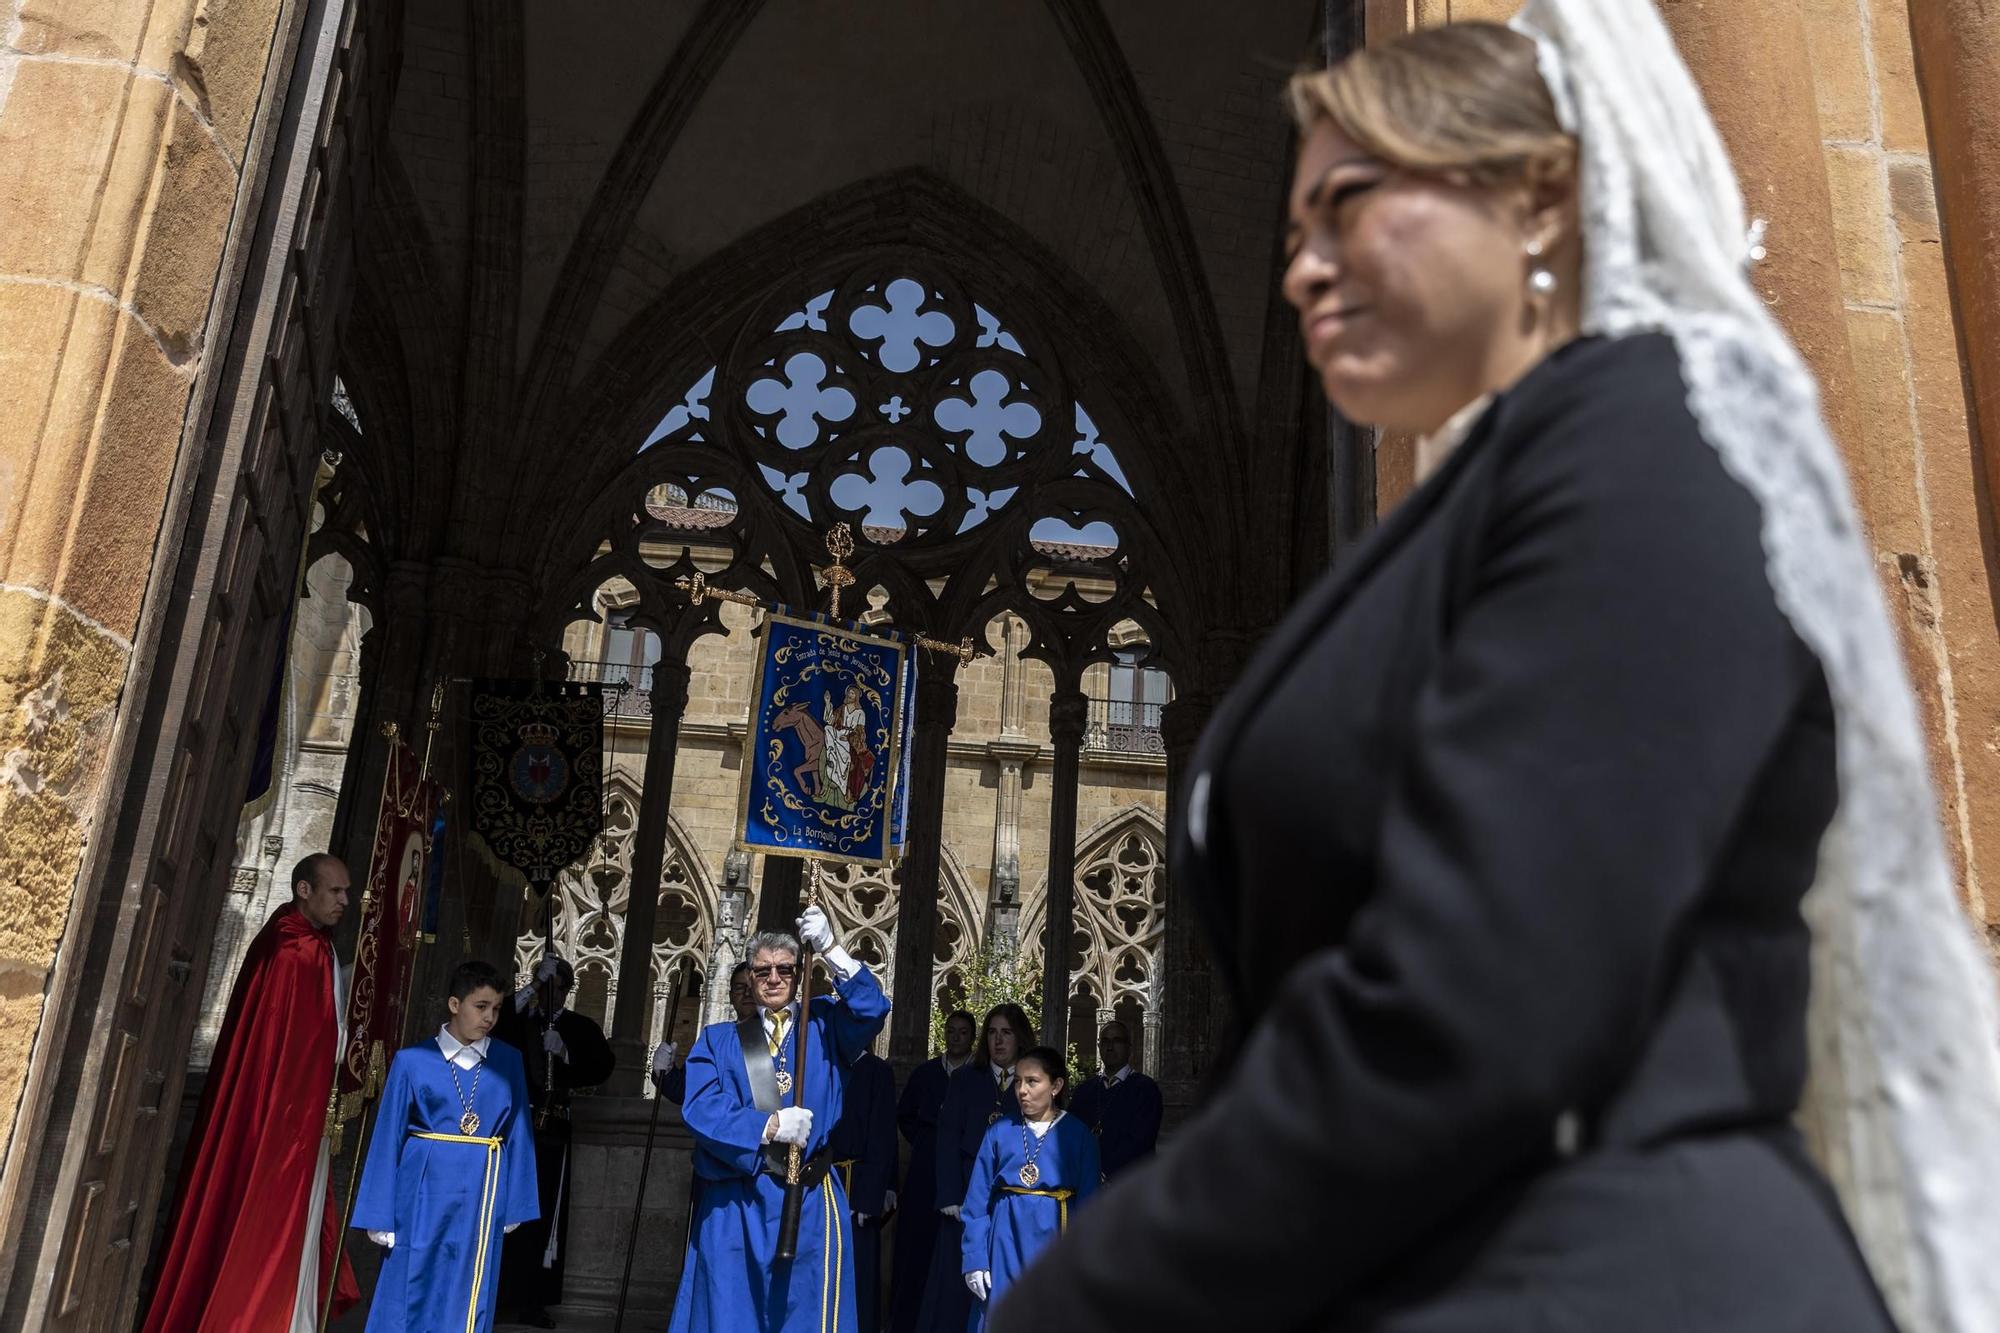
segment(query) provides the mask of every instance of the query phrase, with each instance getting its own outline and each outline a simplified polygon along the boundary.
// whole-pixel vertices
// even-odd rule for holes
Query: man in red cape
[[[359,1300],[359,1287],[340,1247],[338,1207],[328,1184],[325,1121],[339,1047],[338,976],[332,932],[346,910],[350,876],[343,862],[319,852],[301,860],[293,875],[294,900],[277,910],[254,939],[233,989],[183,1166],[166,1249],[144,1333],[315,1333],[330,1265],[339,1262],[335,1313]]]

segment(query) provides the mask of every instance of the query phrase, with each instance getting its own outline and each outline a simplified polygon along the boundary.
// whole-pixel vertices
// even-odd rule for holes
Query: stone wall
[[[173,473],[199,405],[198,386],[215,354],[211,313],[280,5],[278,0],[246,0],[224,5],[185,0],[12,0],[0,6],[0,319],[0,1143],[10,1140],[54,965],[103,812],[107,773],[116,765],[126,691]]]
[[[1991,743],[2000,709],[2000,661],[1994,653],[1995,614],[1989,565],[1981,534],[1981,468],[1969,428],[1928,137],[1913,58],[1908,0],[1807,0],[1807,30],[1839,258],[1840,288],[1859,399],[1861,448],[1850,453],[1856,491],[1866,511],[1882,576],[1896,613],[1932,743],[1934,774],[1961,883],[1982,924],[1993,927],[1996,907],[1982,886],[1981,866],[2000,856],[2000,755]]]

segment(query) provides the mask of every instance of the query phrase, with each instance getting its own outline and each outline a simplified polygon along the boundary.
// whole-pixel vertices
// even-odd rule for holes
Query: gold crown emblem
[[[559,729],[554,725],[544,722],[530,722],[519,729],[519,736],[529,745],[553,746],[559,738]]]

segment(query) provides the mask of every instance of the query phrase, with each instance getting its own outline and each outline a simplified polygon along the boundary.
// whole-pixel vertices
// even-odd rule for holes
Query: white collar
[[[436,1040],[446,1059],[464,1069],[470,1070],[486,1058],[491,1040],[490,1034],[469,1045],[458,1041],[450,1031],[448,1024],[440,1027]]]
[[[1432,434],[1419,438],[1416,443],[1416,480],[1419,484],[1428,479],[1467,438],[1493,400],[1494,394],[1488,393],[1465,405]]]
[[[1107,1087],[1114,1086],[1132,1076],[1135,1072],[1133,1068],[1128,1062],[1117,1071],[1106,1078]]]
[[[1038,1138],[1045,1136],[1067,1113],[1058,1107],[1056,1115],[1046,1122],[1022,1121],[1026,1128]]]
[[[954,1064],[948,1054],[942,1054],[938,1057],[941,1067],[948,1075],[968,1066],[973,1058],[969,1052],[966,1057]]]
[[[989,1061],[989,1068],[998,1083],[1003,1084],[1012,1079],[1012,1069],[1003,1067]]]

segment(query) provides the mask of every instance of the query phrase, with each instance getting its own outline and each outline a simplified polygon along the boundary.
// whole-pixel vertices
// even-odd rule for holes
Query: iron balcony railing
[[[1161,730],[1163,703],[1091,698],[1084,747],[1104,752],[1165,757],[1165,748]]]
[[[571,681],[592,682],[604,685],[604,713],[607,718],[650,719],[652,715],[652,667],[605,661],[574,661],[569,664],[568,677]]]

